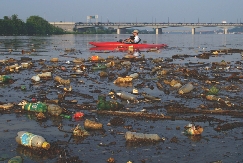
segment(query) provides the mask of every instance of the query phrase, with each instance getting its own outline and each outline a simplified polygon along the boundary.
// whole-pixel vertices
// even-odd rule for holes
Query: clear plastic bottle
[[[50,144],[47,142],[46,141],[42,136],[37,135],[24,131],[19,131],[17,134],[16,141],[17,143],[22,145],[25,146],[32,148],[42,148],[48,150],[50,148]]]
[[[118,96],[123,99],[133,101],[137,101],[137,98],[131,94],[130,93],[120,92],[122,93],[117,93]]]
[[[130,66],[131,64],[131,62],[129,61],[125,61],[120,64],[127,66],[125,65]]]
[[[133,78],[138,78],[139,76],[139,74],[138,73],[135,73],[128,75]]]
[[[179,89],[178,93],[181,94],[187,93],[193,90],[194,86],[193,87],[192,83],[188,83],[184,85]]]
[[[149,134],[139,133],[127,131],[125,135],[126,141],[135,141],[139,139],[144,139],[152,141],[158,141],[163,140],[157,135],[159,134]]]
[[[49,104],[48,107],[48,113],[54,116],[59,116],[62,112],[62,108],[58,105],[53,104]]]

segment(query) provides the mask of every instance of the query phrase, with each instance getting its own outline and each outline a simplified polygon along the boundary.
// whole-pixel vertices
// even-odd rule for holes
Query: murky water
[[[150,61],[155,58],[171,59],[174,55],[187,55],[191,57],[181,57],[170,62],[174,70],[178,67],[186,67],[202,61],[206,66],[194,67],[201,75],[205,74],[213,79],[213,74],[219,74],[223,76],[231,72],[241,72],[240,65],[235,63],[242,60],[241,53],[232,53],[225,55],[214,55],[207,59],[199,59],[197,55],[211,50],[230,49],[243,49],[243,35],[208,35],[166,34],[162,35],[140,35],[143,41],[150,43],[166,43],[169,47],[158,52],[150,52],[142,51],[146,59],[153,58],[144,62],[134,62],[129,73],[140,72],[141,76],[130,85],[124,87],[114,85],[112,80],[99,77],[99,71],[89,71],[84,75],[71,78],[72,92],[67,94],[66,100],[78,100],[76,107],[72,104],[62,105],[72,112],[81,111],[85,113],[85,117],[77,121],[73,119],[64,119],[60,117],[50,117],[44,122],[37,121],[35,115],[24,112],[20,113],[1,111],[0,120],[0,140],[2,144],[0,152],[0,161],[5,162],[13,156],[20,155],[24,158],[24,163],[39,162],[56,162],[62,158],[68,158],[76,156],[84,162],[97,163],[107,162],[110,157],[115,159],[116,163],[137,162],[174,162],[211,162],[215,161],[230,162],[243,162],[242,149],[243,128],[239,127],[220,132],[213,130],[219,123],[214,121],[195,121],[196,124],[203,126],[205,132],[199,137],[192,137],[183,135],[183,127],[192,121],[184,120],[156,120],[127,117],[123,117],[125,124],[118,126],[110,126],[106,125],[114,117],[110,115],[102,115],[94,113],[89,110],[78,109],[77,105],[86,104],[96,106],[97,99],[99,94],[108,94],[112,88],[117,92],[131,92],[136,85],[139,92],[144,92],[160,98],[162,101],[148,102],[142,100],[137,104],[118,99],[115,99],[123,104],[127,110],[140,111],[146,107],[148,112],[169,115],[165,109],[166,105],[180,104],[187,107],[197,109],[201,104],[207,105],[209,110],[215,110],[215,105],[203,98],[198,97],[203,91],[203,87],[209,87],[204,81],[191,77],[170,75],[163,79],[177,79],[185,83],[192,81],[196,87],[189,97],[179,96],[176,89],[172,89],[168,86],[164,85],[169,94],[156,88],[156,75],[150,74],[152,68],[157,64],[153,65]],[[59,94],[64,92],[61,88],[57,88],[54,80],[47,80],[34,85],[29,78],[39,73],[33,70],[43,68],[39,63],[40,58],[46,60],[46,66],[64,66],[69,70],[64,72],[57,69],[52,72],[54,76],[59,75],[65,78],[69,78],[73,65],[66,62],[71,61],[75,58],[83,58],[87,60],[95,54],[105,58],[112,55],[121,58],[126,52],[113,51],[104,53],[89,50],[92,46],[87,43],[93,41],[112,41],[126,38],[130,35],[63,35],[42,37],[34,36],[18,36],[0,37],[0,60],[12,58],[19,60],[23,57],[31,57],[35,66],[30,69],[24,69],[19,72],[8,74],[16,81],[12,84],[0,84],[0,103],[17,103],[24,99],[30,100],[31,96],[44,92],[48,99],[57,99]],[[43,157],[30,150],[17,145],[15,141],[16,134],[20,129],[44,136],[49,143],[58,142],[62,150],[59,154]],[[80,138],[72,138],[70,133],[65,133],[58,130],[58,125],[62,124],[64,129],[69,131],[78,124],[83,125],[85,118],[101,122],[104,127],[104,131],[90,131],[90,136],[84,139]],[[224,98],[228,98],[240,106],[242,102],[242,80],[236,81],[219,80],[219,86],[222,90],[220,95]],[[124,133],[129,130],[124,126],[131,126],[133,131],[144,133],[156,133],[161,137],[165,138],[164,142],[145,144],[135,144],[127,143],[124,137]],[[208,63],[210,68],[212,62],[220,62],[223,60],[230,63],[230,68],[226,70],[216,69],[210,71],[204,70]],[[206,116],[217,118],[229,122],[242,122],[242,118],[225,115],[210,114]],[[239,86],[239,90],[235,92],[228,92],[222,88],[231,84]],[[179,117],[203,116],[203,114],[177,113],[172,116]],[[117,70],[109,69],[106,71],[120,74],[125,73],[124,69]],[[51,63],[50,58],[58,57],[61,62]],[[20,89],[21,84],[27,86],[25,91]],[[1,64],[1,72],[4,72],[5,64]],[[67,52],[68,49],[75,49],[75,52]],[[176,136],[177,142],[171,141]],[[93,63],[86,62],[88,67]],[[137,98],[142,99],[141,94]]]

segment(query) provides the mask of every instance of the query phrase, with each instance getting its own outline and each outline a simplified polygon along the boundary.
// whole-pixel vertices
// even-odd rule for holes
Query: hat
[[[131,33],[139,33],[139,31],[138,30],[135,30]]]

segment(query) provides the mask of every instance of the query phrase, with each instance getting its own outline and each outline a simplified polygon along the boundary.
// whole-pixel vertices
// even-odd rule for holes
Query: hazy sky
[[[239,22],[243,22],[243,0],[135,0],[64,0],[0,0],[0,20],[5,16],[12,16],[13,14],[17,14],[19,18],[25,21],[29,17],[35,15],[39,16],[50,22],[56,21],[71,22],[87,22],[87,16],[91,16],[98,15],[98,21],[103,22],[125,22],[169,22],[182,22],[197,23],[198,21],[202,23],[220,22],[224,20],[235,23]],[[90,21],[95,23],[95,20]]]

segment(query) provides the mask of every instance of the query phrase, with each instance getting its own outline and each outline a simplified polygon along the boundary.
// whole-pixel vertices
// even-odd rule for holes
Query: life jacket
[[[139,38],[139,41],[134,44],[137,44],[141,42],[141,38]]]
[[[139,38],[139,41],[135,43],[132,44],[137,44],[141,42],[141,38]],[[135,39],[134,37],[133,41]]]

